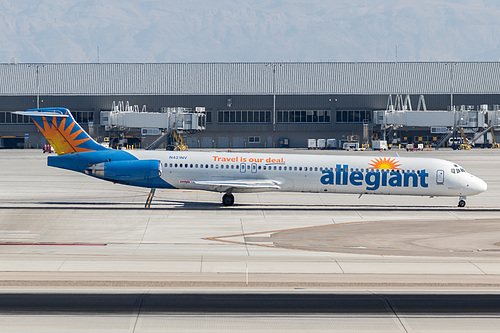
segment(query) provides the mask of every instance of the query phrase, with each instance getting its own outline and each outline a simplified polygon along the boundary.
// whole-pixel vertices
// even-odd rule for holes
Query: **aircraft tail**
[[[53,147],[58,155],[103,150],[109,149],[101,145],[91,138],[89,134],[77,123],[68,109],[55,107],[53,108],[46,108],[32,109],[15,113],[31,117],[41,132]]]

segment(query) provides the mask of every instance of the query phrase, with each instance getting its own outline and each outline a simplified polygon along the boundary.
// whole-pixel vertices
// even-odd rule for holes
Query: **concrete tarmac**
[[[149,190],[112,184],[83,175],[46,166],[46,155],[34,150],[0,150],[0,290],[8,301],[23,294],[21,305],[12,312],[0,304],[0,331],[66,331],[70,322],[73,331],[101,331],[106,328],[139,332],[161,331],[168,327],[175,331],[302,331],[314,329],[318,331],[359,331],[369,328],[373,331],[415,331],[466,330],[472,327],[494,332],[499,323],[498,298],[500,283],[500,179],[497,175],[500,151],[492,150],[454,151],[444,149],[414,153],[399,151],[399,155],[438,157],[454,161],[488,182],[488,192],[468,198],[466,208],[456,207],[459,198],[443,198],[324,194],[278,193],[235,194],[236,202],[232,207],[221,207],[221,194],[211,192],[158,190],[151,209],[143,209]],[[138,311],[151,294],[160,302],[171,302],[170,295],[184,295],[197,295],[195,304],[208,297],[210,305],[200,309],[187,302],[174,315],[172,311]],[[301,298],[309,295],[329,295],[341,305],[352,304],[353,312],[321,311]],[[260,295],[260,311],[235,307],[227,293]],[[291,296],[295,309],[285,307],[282,312],[266,308],[269,292]],[[120,295],[133,301],[126,311],[106,313],[103,298],[95,295],[106,295],[119,305]],[[40,310],[53,304],[54,295],[89,304],[86,309],[66,304],[67,313],[55,306],[49,314]],[[385,312],[369,311],[362,305],[367,303],[366,294],[383,301]],[[395,152],[328,152],[322,154],[367,154],[375,156],[396,156]],[[482,295],[476,312],[470,312],[470,301]],[[223,296],[226,311],[219,311],[215,295]],[[402,300],[411,311],[399,311],[395,299]],[[290,153],[319,153],[303,150],[286,150]],[[442,305],[441,311],[429,304]]]

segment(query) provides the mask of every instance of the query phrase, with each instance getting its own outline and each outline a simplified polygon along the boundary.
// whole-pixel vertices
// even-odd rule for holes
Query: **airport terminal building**
[[[273,63],[83,63],[0,64],[0,147],[7,148],[44,145],[45,141],[33,123],[27,118],[11,112],[40,107],[68,107],[78,121],[98,142],[111,135],[102,123],[101,112],[111,110],[113,105],[122,102],[137,106],[138,111],[159,112],[165,107],[206,108],[206,130],[191,134],[185,139],[190,147],[213,148],[307,147],[307,138],[344,140],[356,136],[363,140],[387,134],[394,143],[438,140],[443,133],[430,133],[433,125],[445,128],[447,124],[432,124],[432,117],[425,117],[428,110],[441,111],[460,110],[467,113],[478,111],[498,112],[500,102],[500,62],[386,62],[360,63],[328,62],[314,63],[277,62]],[[422,120],[393,126],[377,119],[379,110],[411,112]],[[123,136],[131,144],[140,145],[155,138],[144,137],[140,129],[123,129]],[[498,126],[497,117],[490,114],[479,123],[475,122],[476,131],[482,129],[486,123]],[[465,117],[463,113],[453,117],[453,124]]]

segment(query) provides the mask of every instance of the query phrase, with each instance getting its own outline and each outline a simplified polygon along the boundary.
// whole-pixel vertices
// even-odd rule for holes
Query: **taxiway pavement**
[[[468,198],[466,208],[456,207],[459,198],[441,198],[324,194],[278,193],[237,194],[234,207],[221,207],[221,194],[211,192],[158,190],[150,210],[143,207],[149,190],[112,184],[83,175],[46,166],[46,155],[34,150],[2,150],[0,154],[0,292],[34,295],[59,293],[76,295],[84,300],[87,293],[110,294],[191,293],[197,291],[224,294],[228,292],[245,293],[290,292],[299,294],[322,293],[380,294],[389,292],[398,295],[487,294],[497,303],[500,289],[500,180],[498,176],[500,153],[495,150],[398,152],[401,156],[410,155],[436,157],[455,161],[488,183],[488,192]],[[413,315],[399,312],[393,307],[388,317],[363,315],[365,325],[376,325],[380,318],[388,319],[396,331],[418,331],[418,327],[437,323],[432,315],[412,314],[421,319],[410,323],[400,318]],[[312,311],[324,328],[329,328],[338,318],[354,331],[361,319],[350,313],[335,317]],[[495,311],[472,316],[487,328],[499,324],[500,313],[496,307],[484,306]],[[228,324],[216,331],[238,326],[243,331],[245,320],[255,324],[255,313],[238,322],[230,311],[222,313]],[[179,313],[178,323],[187,318],[204,327],[215,327],[215,322],[188,312]],[[466,327],[466,312],[457,311],[448,327]],[[134,317],[132,331],[140,331],[136,318],[151,318],[135,310],[127,312],[127,326]],[[271,315],[269,324],[272,332],[288,327],[278,318]],[[322,152],[318,153],[365,154],[394,157],[397,153],[391,152]],[[294,313],[290,322],[308,322],[310,328],[314,320]],[[0,311],[6,324],[21,314],[8,315]],[[145,331],[154,331],[153,322],[160,320],[157,312]],[[378,331],[390,331],[383,324]],[[414,298],[406,297],[407,302],[414,304]],[[391,302],[386,301],[386,308],[391,309]]]

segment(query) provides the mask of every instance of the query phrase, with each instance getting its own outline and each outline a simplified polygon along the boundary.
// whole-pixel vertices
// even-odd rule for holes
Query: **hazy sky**
[[[173,0],[68,0],[26,0],[20,1],[0,0],[0,62],[230,62],[271,61],[396,61],[423,61],[498,61],[500,57],[500,1],[488,0],[384,0],[380,1],[366,0],[333,1],[323,0]]]

